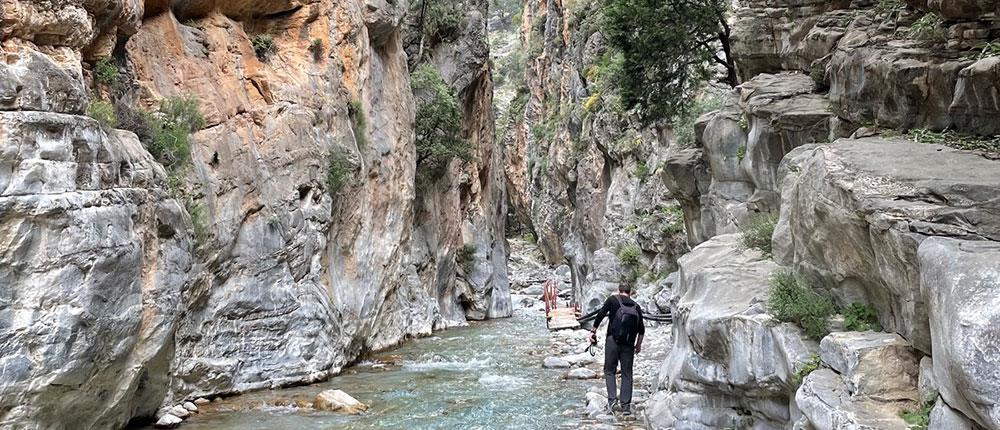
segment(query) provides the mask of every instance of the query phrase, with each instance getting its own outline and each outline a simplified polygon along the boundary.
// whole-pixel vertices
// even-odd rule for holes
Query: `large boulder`
[[[795,396],[795,403],[809,423],[810,428],[818,430],[861,430],[868,429],[891,430],[906,430],[910,428],[900,416],[900,412],[913,406],[908,402],[881,402],[863,397],[855,397],[841,376],[829,369],[818,369],[807,375]]]
[[[657,413],[656,428],[699,428],[733,424],[751,419],[764,428],[784,427],[792,419],[787,402],[794,389],[793,376],[818,353],[818,345],[804,337],[801,330],[789,324],[776,323],[765,311],[771,275],[777,268],[776,263],[761,258],[759,252],[740,250],[737,235],[722,235],[705,242],[680,259],[679,281],[674,286],[674,344],[661,370],[662,388],[669,394],[656,397],[651,406]]]
[[[937,388],[947,404],[987,428],[1000,428],[1000,374],[996,371],[1000,365],[1000,243],[989,241],[968,241],[944,238],[929,238],[921,244],[919,251],[921,273],[920,285],[928,305],[933,355],[933,372]]]
[[[937,145],[920,144],[901,139],[864,138],[839,140],[830,145],[802,147],[788,155],[782,165],[783,186],[781,216],[774,235],[774,257],[782,264],[795,267],[815,285],[828,290],[844,305],[855,302],[869,303],[876,309],[881,325],[900,334],[922,352],[930,352],[929,316],[920,288],[917,248],[921,241],[930,236],[950,236],[977,239],[1000,239],[1000,217],[995,216],[1000,207],[995,195],[1000,183],[1000,170],[995,163],[971,153]]]
[[[914,350],[899,335],[891,333],[861,332],[836,332],[824,337],[820,344],[822,361],[842,375],[852,395],[870,397],[877,400],[917,400],[918,357]]]

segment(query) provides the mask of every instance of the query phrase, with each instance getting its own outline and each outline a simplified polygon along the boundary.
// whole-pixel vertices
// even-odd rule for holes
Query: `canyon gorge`
[[[11,429],[225,428],[426,428],[877,429],[1000,430],[1000,86],[1000,3],[989,0],[741,0],[726,4],[720,25],[727,64],[716,65],[688,97],[683,115],[649,121],[623,105],[621,52],[607,32],[607,0],[0,0],[0,382],[0,428]],[[607,399],[593,387],[600,361],[586,358],[586,333],[544,331],[540,283],[553,279],[565,300],[591,313],[624,281],[647,313],[672,315],[672,324],[650,323],[651,339],[640,355],[636,418],[625,420],[605,413]],[[338,388],[371,406],[357,418],[319,412],[312,399],[320,388]],[[173,410],[198,400],[199,414]]]

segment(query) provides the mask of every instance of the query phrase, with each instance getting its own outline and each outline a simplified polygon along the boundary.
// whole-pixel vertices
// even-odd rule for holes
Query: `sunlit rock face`
[[[436,61],[459,96],[464,133],[475,153],[471,163],[454,162],[442,184],[417,192],[413,123],[415,110],[404,43],[406,2],[252,1],[45,2],[17,0],[3,4],[0,31],[5,56],[0,65],[0,324],[3,371],[0,375],[0,425],[28,428],[119,427],[135,417],[150,417],[160,405],[189,398],[316,381],[334,374],[364,351],[390,347],[406,339],[473,319],[504,317],[511,313],[506,267],[504,155],[494,140],[490,74],[483,5],[465,5],[466,29]],[[108,98],[136,108],[156,110],[162,100],[180,96],[195,98],[207,125],[192,134],[190,167],[164,169],[131,132],[104,128],[83,114],[93,98]],[[120,71],[114,84],[95,81],[96,63],[106,58]],[[327,176],[333,158],[346,160],[347,180],[334,190]],[[466,244],[476,249],[468,272],[456,264],[456,252]],[[254,44],[262,34],[271,37],[274,52],[261,56]]]

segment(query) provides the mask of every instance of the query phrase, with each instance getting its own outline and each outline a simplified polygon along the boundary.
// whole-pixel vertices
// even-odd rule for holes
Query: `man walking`
[[[610,318],[606,336],[604,370],[609,406],[612,411],[620,407],[623,415],[631,415],[630,407],[633,384],[632,378],[634,354],[639,353],[644,333],[644,327],[641,308],[630,298],[631,286],[623,281],[618,288],[618,293],[609,296],[596,316],[592,330],[592,342],[596,342],[596,332],[606,315]],[[616,369],[620,363],[621,369],[621,391],[619,397],[616,387]]]

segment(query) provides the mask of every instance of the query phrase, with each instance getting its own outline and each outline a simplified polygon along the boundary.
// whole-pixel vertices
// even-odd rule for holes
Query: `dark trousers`
[[[623,406],[630,404],[632,398],[633,378],[633,369],[634,347],[618,345],[611,336],[606,337],[605,350],[604,373],[609,402],[618,398]],[[616,388],[616,370],[619,364],[621,365],[621,391],[619,397]]]

